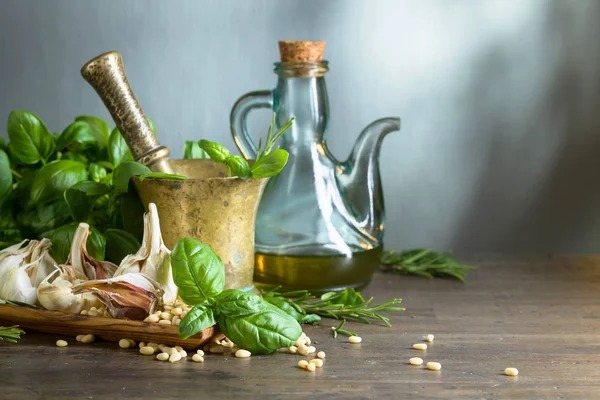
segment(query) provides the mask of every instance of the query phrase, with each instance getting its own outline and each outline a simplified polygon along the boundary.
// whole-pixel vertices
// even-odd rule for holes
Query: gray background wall
[[[382,116],[402,116],[402,131],[386,137],[381,159],[387,214],[386,242],[389,247],[404,248],[419,246],[481,252],[600,252],[600,58],[600,1],[592,0],[462,0],[382,1],[260,0],[168,1],[0,0],[0,115],[3,120],[12,109],[27,109],[39,115],[52,130],[62,130],[76,115],[87,114],[110,119],[99,98],[79,75],[79,68],[92,57],[107,50],[120,50],[133,88],[146,113],[155,119],[161,140],[179,157],[184,139],[210,138],[233,148],[228,127],[228,115],[233,102],[246,91],[272,88],[275,82],[271,64],[278,59],[277,39],[326,39],[326,58],[332,63],[328,79],[331,108],[330,145],[333,154],[344,159],[363,126]],[[269,119],[268,112],[253,117],[252,129],[264,131]]]

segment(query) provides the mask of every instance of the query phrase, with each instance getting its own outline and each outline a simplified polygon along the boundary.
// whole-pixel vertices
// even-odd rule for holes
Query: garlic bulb
[[[80,223],[75,232],[71,245],[69,255],[66,262],[66,265],[71,265],[75,270],[89,279],[103,279],[112,277],[117,269],[116,265],[110,262],[97,260],[91,257],[88,253],[86,247],[87,239],[90,233],[89,226],[87,223]]]
[[[129,273],[142,273],[158,283],[163,290],[164,294],[162,299],[164,303],[174,301],[177,297],[177,287],[174,282],[170,260],[170,251],[164,244],[160,228],[159,217],[155,203],[149,203],[149,212],[144,215],[144,234],[141,246],[137,253],[128,256],[124,258],[114,276],[123,275]]]
[[[162,290],[157,282],[143,274],[139,273],[128,273],[103,280],[94,280],[83,282],[73,287],[73,293],[78,294],[95,294],[106,307],[109,314],[115,318],[125,318],[138,320],[142,320],[152,313],[163,294]]]
[[[93,306],[98,307],[102,304],[97,298],[90,293],[76,294],[73,293],[73,285],[87,281],[87,278],[69,265],[62,265],[60,268],[56,267],[55,271],[48,276],[39,286],[37,290],[38,299],[41,305],[46,309],[66,312],[79,313],[83,310],[88,310]]]
[[[0,298],[8,300],[18,301],[34,305],[37,300],[37,288],[44,278],[50,274],[54,269],[56,264],[49,254],[51,243],[48,239],[42,239],[41,241],[31,240],[27,245],[23,246],[27,240],[9,247],[0,252]]]

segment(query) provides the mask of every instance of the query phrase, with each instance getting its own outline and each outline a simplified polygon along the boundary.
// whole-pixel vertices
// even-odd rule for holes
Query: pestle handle
[[[81,73],[84,78],[96,91],[103,101],[133,154],[135,160],[147,166],[153,171],[173,173],[169,160],[170,150],[166,147],[161,145],[151,129],[147,119],[130,86],[124,69],[121,56],[118,52],[113,51],[99,55],[85,64],[81,69]]]

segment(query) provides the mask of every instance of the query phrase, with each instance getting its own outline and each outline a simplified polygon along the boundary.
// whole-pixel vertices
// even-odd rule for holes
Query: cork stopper
[[[280,56],[282,62],[322,62],[325,45],[325,41],[279,41]]]

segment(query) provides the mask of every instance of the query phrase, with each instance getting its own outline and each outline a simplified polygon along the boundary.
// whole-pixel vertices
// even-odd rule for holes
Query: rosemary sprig
[[[393,250],[383,252],[380,261],[384,272],[393,272],[410,275],[417,275],[430,278],[437,277],[449,277],[457,279],[464,283],[466,278],[466,273],[471,270],[477,269],[477,266],[468,265],[464,265],[449,256],[450,252],[446,253],[437,253],[433,251],[425,249],[416,249],[397,253]]]
[[[355,333],[344,329],[342,329],[346,321],[344,318],[338,327],[332,327],[333,337],[337,339],[338,334],[343,334],[350,337],[351,336],[359,336]]]
[[[38,308],[34,305],[18,301],[10,300],[6,300],[0,299],[0,304],[6,304],[18,306],[35,309]]]
[[[16,343],[19,338],[20,340],[20,336],[25,333],[22,329],[18,329],[18,325],[13,325],[15,326],[5,327],[0,326],[0,341],[4,341],[12,343]]]
[[[293,124],[295,117],[293,116],[282,125],[273,136],[273,130],[275,126],[276,113],[273,113],[272,117],[272,121],[268,129],[268,134],[265,143],[264,149],[262,149],[262,137],[259,141],[258,148],[256,153],[255,160],[258,161],[262,157],[268,155],[272,151],[274,146],[276,142]]]
[[[389,318],[379,314],[383,312],[405,311],[403,307],[396,307],[395,305],[401,303],[401,299],[397,298],[378,304],[370,304],[374,301],[372,297],[365,301],[361,294],[350,288],[340,292],[328,292],[319,297],[316,297],[306,290],[289,291],[279,292],[280,287],[276,287],[267,291],[263,291],[263,297],[268,301],[273,298],[283,300],[293,307],[297,313],[303,316],[317,315],[323,317],[341,320],[344,319],[369,324],[378,321],[390,326]]]

